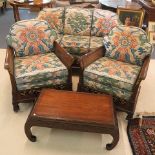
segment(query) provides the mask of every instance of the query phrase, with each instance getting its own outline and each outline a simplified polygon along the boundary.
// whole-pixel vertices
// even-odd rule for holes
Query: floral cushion
[[[48,85],[48,84],[53,85],[62,84],[66,83],[67,79],[68,73],[67,69],[59,59],[54,53],[49,53],[45,54],[40,54],[31,56],[19,57],[15,57],[14,63],[15,65],[15,77],[17,85],[17,88],[20,90],[26,89],[37,88],[41,86]]]
[[[65,9],[62,7],[58,7],[56,8],[51,8],[53,9],[49,8],[45,8],[41,11],[40,12],[37,18],[40,20],[46,20],[48,22],[52,29],[53,29],[58,33],[63,33],[64,19],[64,13]]]
[[[68,35],[64,35],[61,41],[61,44],[60,45],[68,51],[66,52],[68,52],[74,56],[81,56],[87,53],[89,48],[89,43],[90,37],[88,36],[82,36],[78,35],[80,36]]]
[[[107,37],[104,38],[104,42],[106,49],[106,56],[120,61],[131,63],[131,64],[142,65],[143,61],[144,58],[151,53],[152,49],[152,47],[150,43],[148,41],[146,33],[141,29],[140,28],[131,26],[132,27],[119,26],[112,29],[112,30]]]
[[[103,93],[109,94],[110,95],[115,96],[128,101],[130,98],[132,94],[132,92],[127,90],[118,88],[110,85],[106,85],[101,83],[98,83],[98,82],[91,79],[85,78],[84,81],[84,85],[88,87],[89,88],[90,88],[95,91],[97,90],[99,93],[99,91]]]
[[[63,37],[63,35],[61,34],[57,34],[57,38],[56,41],[59,45],[60,44]]]
[[[101,36],[99,37],[107,35],[110,31],[111,29],[118,25],[119,21],[118,16],[117,17],[116,13],[110,12],[112,11],[98,9],[94,9],[93,18],[92,25],[91,36]]]
[[[17,22],[14,24],[13,24],[7,37],[7,44],[15,49],[16,56],[22,56],[33,55],[37,54],[46,53],[52,50],[53,48],[53,43],[56,37],[56,32],[50,28],[49,24],[45,21],[41,20],[36,20],[32,19],[34,20],[25,20]]]
[[[110,87],[114,87],[120,89],[122,89],[128,91],[132,91],[133,87],[134,84],[140,71],[141,67],[139,66],[134,65],[126,63],[119,61],[114,60],[106,57],[102,57],[87,67],[84,72],[84,84],[87,81],[92,81],[101,85],[105,85]]]
[[[90,50],[93,51],[94,51],[98,48],[102,46],[103,46],[103,37],[98,37],[92,36],[90,39]]]
[[[67,8],[66,10],[65,17],[65,21],[64,34],[76,35],[89,36],[90,36],[91,23],[92,17],[92,11],[88,9],[74,8]]]

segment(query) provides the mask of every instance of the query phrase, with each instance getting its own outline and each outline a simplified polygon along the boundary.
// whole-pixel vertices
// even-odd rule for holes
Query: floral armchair
[[[71,74],[71,70],[70,68],[73,62],[73,58],[68,54],[66,52],[63,48],[60,47],[58,43],[54,41],[56,38],[56,34],[55,30],[51,29],[46,21],[33,19],[34,20],[26,20],[20,21],[14,24],[11,28],[8,36],[7,37],[7,43],[8,47],[7,47],[5,63],[5,67],[8,71],[10,76],[12,87],[12,102],[14,111],[19,111],[19,103],[34,101],[36,97],[37,97],[39,93],[41,88],[46,87],[54,88],[59,89],[65,89],[72,90]]]
[[[140,89],[140,85],[141,81],[145,79],[147,71],[149,65],[151,50],[152,52],[152,45],[148,42],[146,33],[141,29],[137,27],[133,27],[117,26],[111,30],[108,36],[104,37],[104,42],[105,48],[104,46],[97,49],[97,50],[86,55],[81,58],[80,63],[81,73],[78,88],[79,91],[88,91],[104,93],[112,95],[117,109],[124,111],[128,113],[128,118],[132,117],[134,113],[136,104]]]

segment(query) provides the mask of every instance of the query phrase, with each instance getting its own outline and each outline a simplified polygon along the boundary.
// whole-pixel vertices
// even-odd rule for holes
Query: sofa
[[[96,50],[99,47],[103,45],[103,37],[109,33],[111,29],[120,24],[118,16],[114,13],[110,11],[106,10],[103,10],[95,8],[85,8],[69,7],[63,8],[65,7],[59,7],[57,8],[46,8],[41,11],[38,15],[37,19],[41,20],[45,20],[48,22],[52,29],[55,29],[57,33],[57,39],[56,41],[69,53],[75,58],[75,63],[78,63],[79,57],[88,53],[88,52]]]

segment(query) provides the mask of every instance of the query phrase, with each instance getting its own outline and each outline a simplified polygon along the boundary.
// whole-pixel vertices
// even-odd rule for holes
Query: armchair
[[[71,73],[71,66],[73,62],[73,58],[61,47],[59,45],[55,40],[56,38],[56,34],[54,30],[50,28],[47,22],[42,20],[36,20],[26,20],[20,21],[14,24],[11,28],[8,36],[7,37],[7,46],[5,63],[4,67],[8,70],[10,76],[12,87],[12,102],[14,111],[18,112],[19,108],[19,103],[23,103],[33,101],[35,100],[39,93],[41,88],[49,87],[59,89],[65,89],[72,90]]]
[[[137,27],[133,27],[117,26],[111,30],[108,36],[104,37],[104,43],[105,47],[103,46],[99,48],[95,51],[83,56],[80,60],[80,69],[81,71],[80,76],[80,80],[78,86],[78,91],[86,91],[104,93],[112,95],[117,109],[124,111],[128,113],[127,119],[131,118],[134,113],[140,89],[140,85],[141,81],[145,79],[146,77],[150,59],[150,55],[152,51],[152,45],[148,42],[146,33],[141,29]]]

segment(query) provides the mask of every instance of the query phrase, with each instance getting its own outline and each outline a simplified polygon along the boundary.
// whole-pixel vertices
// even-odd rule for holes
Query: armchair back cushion
[[[46,53],[50,52],[53,48],[53,43],[56,38],[56,34],[55,30],[52,30],[47,22],[42,20],[37,20],[31,19],[33,20],[26,20],[17,22],[14,24],[13,24],[7,37],[7,44],[12,47],[14,48],[16,56],[20,56],[21,57],[29,55],[34,55],[39,54]]]
[[[75,35],[90,36],[91,27],[92,15],[92,11],[90,9],[74,8],[68,8],[66,9],[65,18],[65,22],[64,33],[66,34]]]
[[[46,20],[49,24],[51,28],[55,30],[58,34],[62,34],[63,32],[64,27],[65,13],[65,9],[62,7],[58,7],[56,8],[48,8],[44,9],[41,11],[40,12],[38,16],[38,19],[42,20]]]
[[[141,66],[145,57],[150,54],[152,50],[152,46],[148,41],[145,31],[140,28],[131,26],[130,27],[122,26],[118,26],[112,29],[107,37],[104,37],[104,43],[106,48],[106,52],[105,56],[112,58],[116,60],[133,64]]]
[[[110,12],[112,11],[98,9],[94,9],[93,17],[92,26],[91,35],[94,36],[102,37],[108,34],[110,34],[108,33],[112,30],[111,29],[118,25],[119,22],[118,17],[116,14],[117,13]]]

